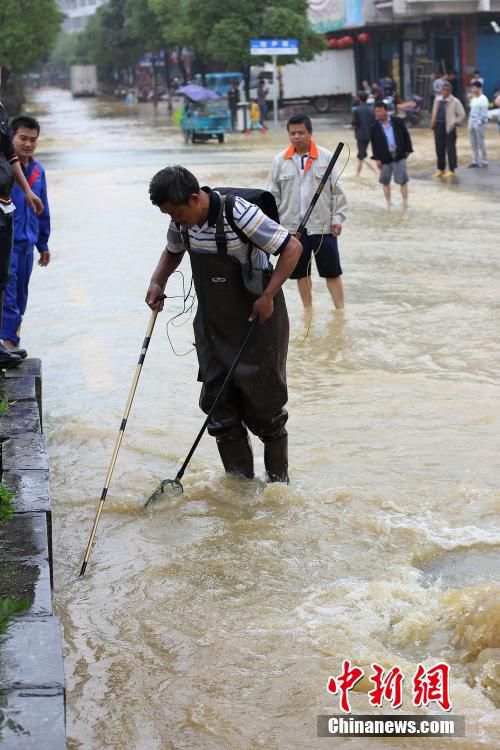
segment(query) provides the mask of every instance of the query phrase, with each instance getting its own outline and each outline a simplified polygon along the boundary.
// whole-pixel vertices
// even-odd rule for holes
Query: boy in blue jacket
[[[10,278],[4,294],[1,336],[6,347],[22,357],[27,356],[26,350],[20,349],[19,329],[27,306],[29,281],[33,265],[34,246],[40,253],[38,264],[44,268],[50,261],[48,242],[50,234],[50,217],[44,168],[33,157],[41,127],[36,119],[26,116],[20,116],[12,121],[13,144],[25,177],[31,189],[42,201],[45,210],[37,216],[26,201],[24,194],[16,184],[12,190],[11,197],[16,209],[14,215],[14,240],[10,271]]]

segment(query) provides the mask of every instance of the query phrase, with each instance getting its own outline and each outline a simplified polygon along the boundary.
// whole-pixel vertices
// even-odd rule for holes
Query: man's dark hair
[[[151,201],[153,205],[160,206],[167,202],[174,206],[179,206],[188,203],[190,196],[200,192],[200,187],[198,181],[194,175],[185,168],[179,165],[167,167],[155,174],[150,183],[149,188],[149,193]]]
[[[364,91],[360,91],[358,95],[360,100],[362,103],[366,103],[366,102],[368,98],[368,92]]]
[[[470,85],[482,89],[482,85],[481,81],[477,80],[473,80]]]
[[[11,121],[11,128],[14,135],[20,128],[24,128],[32,130],[36,130],[38,135],[40,132],[40,125],[38,121],[34,118],[26,115],[22,115],[17,117]]]
[[[297,114],[299,115],[294,115],[290,117],[287,123],[287,130],[289,130],[290,126],[295,125],[304,125],[310,134],[313,130],[311,120],[309,116],[305,115]]]
[[[383,108],[387,111],[388,110],[388,106],[386,102],[382,100],[376,100],[374,104],[374,108]]]

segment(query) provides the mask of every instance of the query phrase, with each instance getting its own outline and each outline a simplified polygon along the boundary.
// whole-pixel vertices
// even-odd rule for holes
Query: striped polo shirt
[[[290,239],[290,235],[288,231],[268,217],[259,207],[237,196],[235,200],[233,215],[235,225],[252,241],[252,266],[256,269],[267,269],[269,265],[267,254],[277,254],[283,249]],[[195,225],[187,229],[191,252],[205,254],[217,254],[216,234],[216,224],[220,207],[220,194],[205,187],[201,189],[208,193],[210,201],[207,221],[201,226]],[[244,244],[228,223],[224,211],[224,230],[228,251],[228,255],[236,258],[242,263],[247,262],[249,242]],[[185,229],[182,225],[179,230],[172,220],[167,233],[167,250],[171,253],[176,254],[183,253],[186,249],[183,242],[181,231]]]

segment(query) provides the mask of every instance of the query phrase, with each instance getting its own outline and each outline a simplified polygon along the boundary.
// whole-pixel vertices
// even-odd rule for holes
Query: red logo
[[[426,670],[422,664],[418,665],[417,670],[412,677],[412,704],[417,707],[427,706],[431,703],[435,703],[445,711],[451,711],[452,705],[449,695],[449,666],[445,663],[439,663]],[[405,677],[402,671],[397,665],[387,670],[377,663],[373,663],[368,678],[374,685],[373,689],[368,692],[368,698],[371,706],[382,707],[384,703],[388,703],[395,709],[401,707],[403,702],[402,685]],[[363,668],[352,666],[350,660],[344,660],[341,673],[336,676],[330,676],[327,683],[327,693],[340,695],[340,708],[345,713],[351,713],[349,693],[364,675]]]

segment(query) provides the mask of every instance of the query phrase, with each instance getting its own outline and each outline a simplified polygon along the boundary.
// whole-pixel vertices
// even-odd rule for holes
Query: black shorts
[[[303,250],[297,265],[289,278],[300,279],[311,275],[311,260],[313,253],[314,255],[319,276],[325,278],[334,278],[339,277],[342,273],[339,256],[337,238],[330,234],[320,235],[309,235],[304,232],[300,238]]]
[[[365,140],[357,140],[358,151],[357,158],[360,160],[364,160],[367,156],[367,150],[369,143],[369,141]]]

